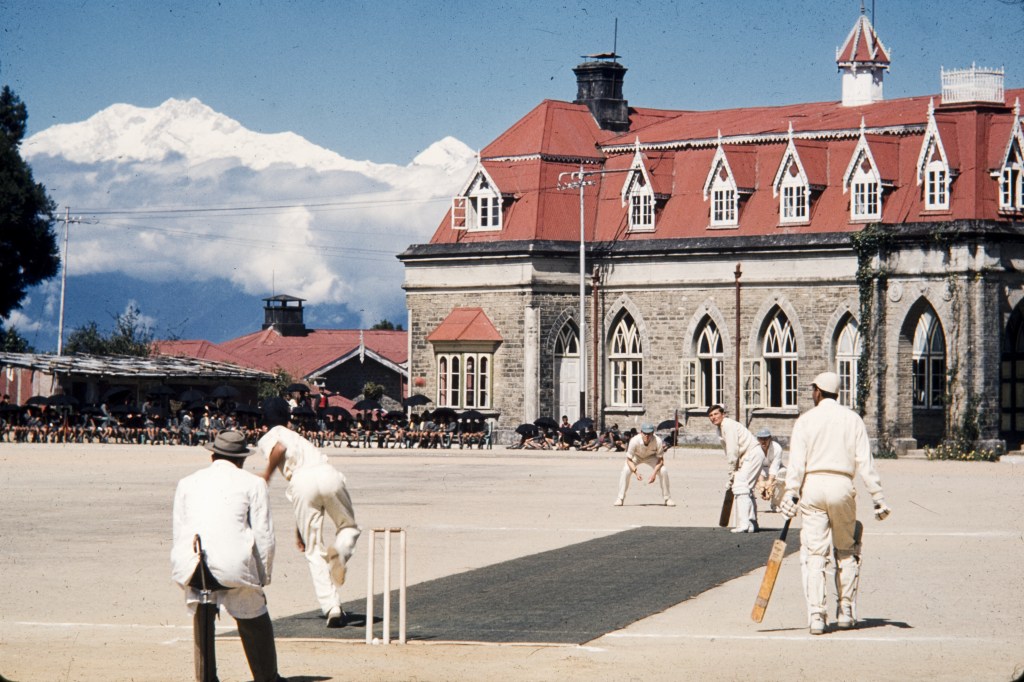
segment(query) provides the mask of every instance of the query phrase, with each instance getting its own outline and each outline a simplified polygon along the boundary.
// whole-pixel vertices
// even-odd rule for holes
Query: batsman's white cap
[[[839,391],[840,381],[839,376],[833,372],[823,372],[815,377],[811,386],[816,386],[821,392],[838,395]]]

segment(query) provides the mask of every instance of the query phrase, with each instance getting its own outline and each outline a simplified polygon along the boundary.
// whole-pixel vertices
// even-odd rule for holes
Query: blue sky
[[[258,132],[290,131],[350,158],[404,164],[433,142],[449,134],[480,149],[544,98],[570,100],[576,95],[572,69],[584,54],[611,50],[618,18],[618,50],[626,67],[625,95],[632,104],[651,107],[706,109],[839,99],[840,87],[833,56],[859,14],[860,0],[650,2],[643,0],[537,2],[257,1],[0,0],[0,83],[10,84],[30,109],[30,135],[53,124],[79,121],[116,102],[152,107],[171,97],[195,97]],[[893,67],[884,84],[887,99],[939,91],[939,67],[1005,66],[1007,88],[1024,85],[1024,8],[1001,0],[866,1],[880,35],[893,54]]]

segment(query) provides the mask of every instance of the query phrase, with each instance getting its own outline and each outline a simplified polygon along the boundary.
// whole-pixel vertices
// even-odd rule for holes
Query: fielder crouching
[[[865,424],[858,414],[838,403],[839,377],[833,371],[817,375],[811,386],[815,407],[800,416],[793,428],[782,513],[791,519],[798,511],[802,514],[801,555],[804,562],[804,585],[811,635],[824,634],[826,627],[826,569],[834,549],[837,592],[837,628],[850,629],[856,626],[856,605],[860,564],[860,539],[857,530],[854,475],[858,473],[873,498],[875,518],[882,521],[891,513],[883,498],[880,479],[875,468]]]

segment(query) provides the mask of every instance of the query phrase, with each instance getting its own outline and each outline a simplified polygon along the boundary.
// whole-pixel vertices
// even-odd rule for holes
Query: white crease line
[[[728,641],[752,641],[756,640],[773,641],[785,640],[794,641],[871,642],[891,642],[895,643],[914,642],[972,642],[976,643],[1005,641],[993,638],[972,638],[954,635],[948,636],[881,636],[851,635],[847,633],[837,633],[833,636],[813,636],[808,633],[797,635],[724,635],[655,633],[651,634],[618,632],[612,632],[603,637],[611,639],[687,639],[713,641],[717,640]]]
[[[613,533],[643,527],[640,525],[633,524],[610,528],[589,528],[515,527],[472,526],[454,525],[439,525],[419,526],[418,528],[430,530],[453,531],[489,532],[499,531],[512,532],[550,532],[555,529],[559,532],[576,533]]]
[[[133,624],[114,624],[80,623],[70,622],[56,623],[16,621],[7,623],[0,622],[0,627],[7,625],[30,627],[47,627],[67,629],[74,628],[117,629],[150,629],[157,630],[182,629],[190,631],[193,629],[192,625],[155,625]],[[229,632],[237,629],[227,626],[215,627],[215,631]]]
[[[967,537],[990,538],[1020,538],[1024,533],[1024,529],[1017,531],[924,531],[916,532],[910,531],[904,532],[900,531],[886,532],[881,532],[871,531],[869,536],[916,537]]]

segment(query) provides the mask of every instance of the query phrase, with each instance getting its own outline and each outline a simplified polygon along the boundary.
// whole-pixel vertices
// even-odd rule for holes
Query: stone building
[[[712,432],[704,411],[717,401],[753,428],[768,426],[785,440],[797,415],[811,406],[809,383],[819,371],[834,370],[842,377],[841,401],[861,411],[879,444],[901,450],[935,443],[976,422],[981,441],[1017,447],[1024,436],[1024,224],[1024,146],[1018,90],[1004,91],[1002,71],[974,68],[940,72],[941,93],[886,101],[881,86],[891,58],[866,16],[861,15],[836,56],[842,97],[837,101],[702,112],[631,107],[623,95],[625,69],[614,54],[577,65],[578,93],[573,103],[546,99],[489,145],[428,244],[414,244],[399,256],[405,267],[411,380],[441,405],[492,411],[506,440],[519,422],[564,414],[627,427],[680,416],[686,439],[708,441]]]

